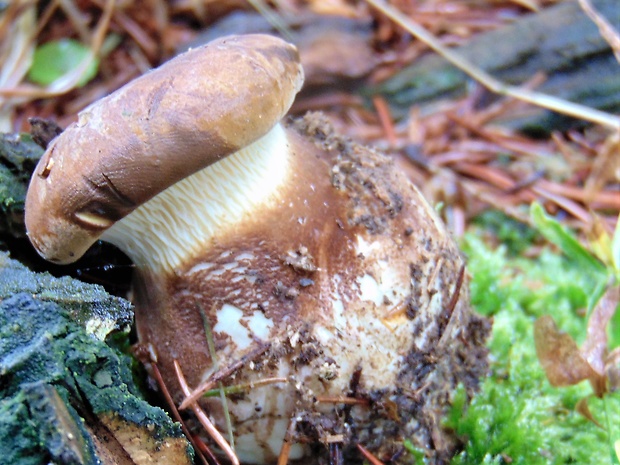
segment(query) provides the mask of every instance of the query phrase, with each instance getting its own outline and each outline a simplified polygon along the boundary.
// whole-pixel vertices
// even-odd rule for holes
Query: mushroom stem
[[[252,144],[186,178],[165,190],[116,223],[103,234],[101,239],[114,244],[126,253],[140,269],[149,269],[157,273],[168,273],[179,267],[185,258],[198,254],[215,235],[225,234],[226,230],[247,216],[261,210],[277,200],[276,193],[287,178],[289,163],[286,130],[278,123],[270,132]]]

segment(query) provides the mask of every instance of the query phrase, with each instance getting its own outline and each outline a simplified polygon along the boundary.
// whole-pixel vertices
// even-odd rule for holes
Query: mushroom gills
[[[279,200],[278,191],[289,175],[286,132],[280,124],[276,124],[266,135],[253,143],[171,186],[117,222],[102,234],[101,239],[117,246],[130,257],[136,266],[164,273],[171,273],[185,261],[186,257],[196,255],[218,234],[222,234],[237,223]]]

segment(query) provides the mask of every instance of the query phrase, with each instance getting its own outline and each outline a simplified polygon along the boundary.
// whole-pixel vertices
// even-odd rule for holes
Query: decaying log
[[[620,65],[616,60],[609,45],[600,34],[596,25],[583,11],[577,1],[566,1],[537,13],[526,15],[507,26],[478,36],[456,49],[457,53],[479,68],[510,84],[520,85],[542,71],[547,77],[546,81],[536,90],[613,113],[620,111]],[[472,80],[437,54],[428,54],[383,83],[367,89],[368,94],[381,94],[385,96],[397,115],[403,115],[412,105],[464,95]],[[526,113],[510,115],[503,123],[530,132],[543,133],[576,125],[574,120],[537,108],[530,107]],[[617,30],[620,25],[620,10],[617,0],[595,0],[591,3]]]
[[[0,463],[19,465],[44,465],[50,463],[62,465],[152,465],[191,465],[191,449],[178,424],[174,424],[162,410],[149,404],[141,398],[131,373],[132,362],[127,356],[107,345],[102,339],[115,327],[128,325],[131,318],[130,303],[106,294],[99,286],[89,285],[66,278],[58,279],[45,274],[33,273],[0,251],[0,410]]]

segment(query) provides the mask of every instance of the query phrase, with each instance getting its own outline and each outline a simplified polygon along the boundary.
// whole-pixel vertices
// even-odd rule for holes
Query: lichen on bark
[[[128,464],[155,463],[191,464],[191,450],[178,425],[172,422],[163,410],[147,404],[133,380],[131,358],[108,345],[102,340],[87,332],[88,321],[103,317],[115,320],[117,327],[126,325],[131,314],[129,303],[110,296],[97,286],[87,285],[67,278],[59,279],[34,273],[2,254],[0,260],[0,392],[0,457],[13,465],[64,464]],[[132,438],[152,446],[141,454],[131,450],[130,443]],[[110,462],[110,442],[122,453]],[[102,431],[109,435],[108,443],[96,440]]]

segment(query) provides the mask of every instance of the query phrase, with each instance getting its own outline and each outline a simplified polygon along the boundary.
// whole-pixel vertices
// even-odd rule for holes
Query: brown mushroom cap
[[[182,54],[153,71],[135,80],[81,112],[77,121],[51,142],[33,174],[26,201],[26,225],[31,242],[44,258],[59,263],[69,263],[78,259],[110,226],[159,193],[179,181],[262,137],[286,114],[303,82],[303,73],[295,47],[275,37],[264,35],[247,35],[223,38]]]

